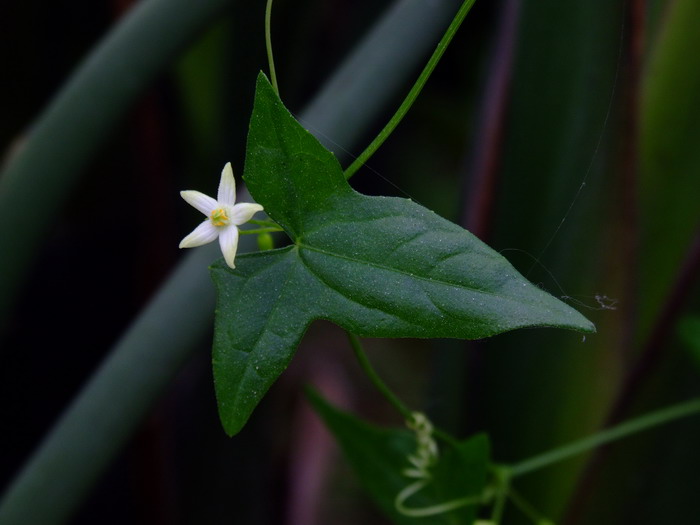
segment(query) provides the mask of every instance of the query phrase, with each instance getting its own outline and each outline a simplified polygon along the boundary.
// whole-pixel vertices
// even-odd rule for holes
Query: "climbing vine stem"
[[[270,77],[271,83],[276,94],[279,96],[279,90],[277,81],[272,47],[271,30],[271,13],[273,0],[267,0],[265,16],[265,33],[266,47],[269,66]]]
[[[412,106],[458,29],[476,0],[464,0],[459,10],[443,36],[419,77],[394,115],[377,136],[344,172],[346,179],[350,178],[374,153],[390,135]]]
[[[526,460],[509,467],[510,477],[514,478],[532,472],[577,455],[584,453],[601,446],[639,432],[682,418],[700,413],[700,397],[692,400],[684,402],[638,417],[585,438]]]

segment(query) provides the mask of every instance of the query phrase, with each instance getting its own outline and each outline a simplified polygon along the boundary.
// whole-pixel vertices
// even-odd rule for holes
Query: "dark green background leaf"
[[[689,315],[680,321],[678,331],[680,336],[687,348],[689,354],[697,367],[698,371],[700,371],[700,316],[694,315]]]
[[[648,335],[678,274],[679,268],[700,225],[700,207],[697,202],[700,191],[700,149],[697,144],[700,131],[700,105],[697,100],[700,89],[700,58],[696,52],[700,43],[700,33],[697,29],[697,21],[700,14],[700,3],[693,0],[682,0],[674,3],[669,12],[649,60],[649,68],[642,87],[640,143],[641,147],[641,171],[642,247],[645,257],[640,260],[641,282],[640,297],[641,331],[644,336]]]
[[[315,319],[327,319],[360,336],[389,337],[445,337],[478,339],[522,327],[551,326],[591,332],[595,329],[581,314],[527,281],[506,260],[467,231],[407,199],[363,196],[348,186],[336,158],[294,120],[261,73],[258,81],[254,110],[251,120],[244,178],[252,195],[291,237],[295,244],[282,250],[238,257],[236,271],[219,262],[211,268],[219,292],[214,349],[214,370],[222,422],[229,435],[238,432],[261,397],[286,366],[307,326]]]
[[[314,392],[309,392],[309,398],[317,412],[334,435],[364,486],[381,509],[398,525],[418,525],[471,524],[475,518],[476,506],[464,507],[448,513],[428,517],[418,518],[404,516],[395,509],[394,501],[398,493],[413,482],[401,474],[402,470],[410,466],[406,457],[415,451],[416,441],[412,432],[400,429],[384,429],[369,424],[335,408]],[[480,495],[485,487],[489,458],[489,447],[487,437],[481,434],[442,449],[440,460],[431,471],[433,483],[411,497],[406,503],[411,509],[436,505],[460,498]]]

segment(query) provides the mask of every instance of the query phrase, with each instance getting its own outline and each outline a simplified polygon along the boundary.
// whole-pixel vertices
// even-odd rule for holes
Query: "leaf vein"
[[[413,319],[408,318],[386,310],[367,305],[350,296],[343,293],[332,286],[329,282],[304,260],[304,258],[300,256],[299,258],[306,269],[323,284],[325,288],[330,290],[336,294],[349,301],[369,310],[378,311],[401,321],[409,323],[411,325],[424,327],[425,325],[415,323]]]
[[[518,302],[509,296],[491,291],[468,286],[463,283],[446,281],[411,273],[401,269],[384,265],[373,261],[358,259],[345,255],[332,252],[316,247],[297,242],[297,246],[331,257],[343,259],[356,264],[361,264],[371,266],[379,269],[404,275],[414,279],[448,287],[455,287],[463,289],[476,294],[481,294],[490,296],[513,303],[523,302],[521,297]],[[430,270],[434,271],[435,267]]]

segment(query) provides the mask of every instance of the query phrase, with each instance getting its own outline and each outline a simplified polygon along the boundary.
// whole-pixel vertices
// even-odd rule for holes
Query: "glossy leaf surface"
[[[229,435],[238,432],[262,396],[287,365],[308,325],[315,319],[327,319],[360,336],[387,337],[444,337],[478,339],[522,327],[550,326],[592,332],[595,327],[578,312],[527,281],[506,260],[467,231],[407,199],[365,196],[354,191],[348,184],[334,155],[298,124],[274,92],[262,73],[258,80],[254,110],[251,120],[244,178],[252,195],[286,231],[294,243],[284,249],[238,257],[235,271],[218,261],[211,270],[219,293],[214,350],[214,372],[222,422]]]

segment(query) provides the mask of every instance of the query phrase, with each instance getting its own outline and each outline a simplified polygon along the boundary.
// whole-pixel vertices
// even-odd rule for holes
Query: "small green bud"
[[[258,246],[260,251],[270,250],[274,248],[274,244],[272,236],[268,233],[262,233],[258,235],[257,240]]]

